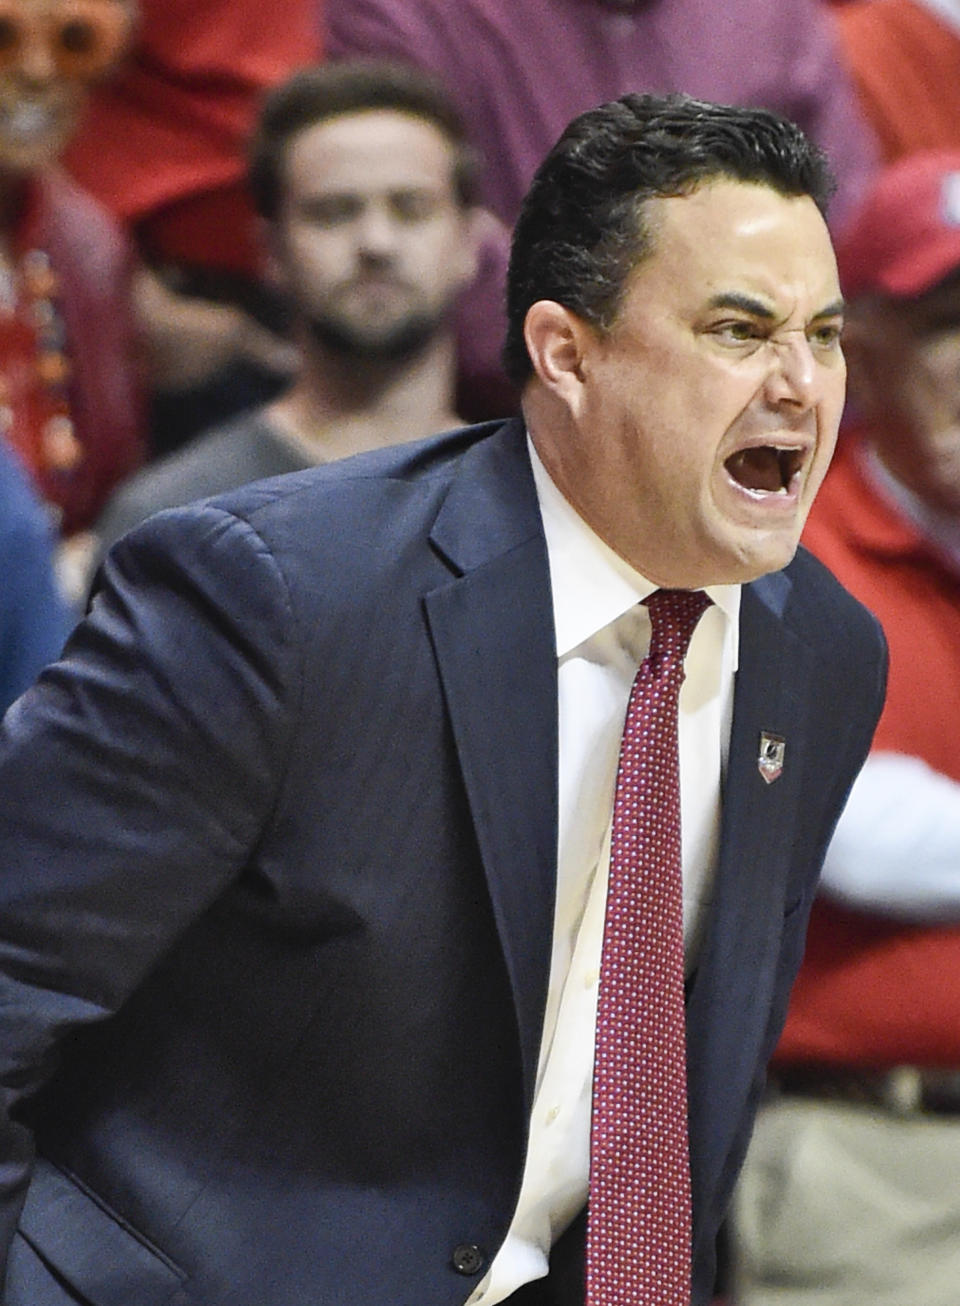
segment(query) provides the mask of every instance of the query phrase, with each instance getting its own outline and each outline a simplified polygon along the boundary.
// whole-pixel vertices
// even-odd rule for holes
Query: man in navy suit
[[[658,588],[705,589],[711,601],[691,640],[679,710],[694,1304],[710,1298],[715,1240],[781,1022],[825,845],[870,741],[883,693],[884,647],[875,622],[796,543],[832,451],[843,399],[839,284],[822,212],[829,181],[823,160],[796,129],[769,113],[632,95],[576,119],[541,168],[518,224],[512,256],[507,361],[523,388],[523,415],[275,480],[154,517],[112,550],[89,615],[56,665],[10,711],[0,751],[0,1031],[2,1222],[7,1306],[327,1306],[582,1303],[595,1009],[617,754],[631,680],[650,638],[644,599]]]

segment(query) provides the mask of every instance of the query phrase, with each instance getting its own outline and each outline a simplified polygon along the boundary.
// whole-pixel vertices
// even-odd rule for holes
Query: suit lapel
[[[695,1203],[702,1203],[715,1189],[750,1093],[769,1016],[780,947],[805,742],[805,725],[811,670],[811,652],[782,619],[792,582],[779,572],[743,589],[741,612],[740,662],[735,693],[730,755],[723,802],[723,823],[714,900],[700,961],[688,1005],[688,1064],[692,1175]],[[783,773],[771,783],[765,782],[757,763],[762,732],[778,734],[786,740]]]
[[[513,423],[469,451],[438,516],[430,540],[458,575],[426,596],[425,605],[463,777],[516,1004],[528,1108],[532,1098],[549,973],[555,889],[557,830],[557,690],[555,641],[546,548],[521,424]]]
[[[514,422],[468,450],[435,523],[430,542],[451,568],[452,579],[425,595],[425,606],[459,760],[516,1004],[528,1108],[532,1100],[549,971],[555,891],[557,826],[557,693],[555,640],[546,548],[521,424]],[[689,1084],[694,1194],[700,1202],[713,1190],[742,1114],[767,1024],[780,944],[797,800],[811,653],[782,618],[792,583],[779,572],[743,589],[740,652],[715,897],[688,1006]],[[786,738],[784,774],[768,785],[757,766],[762,731]]]

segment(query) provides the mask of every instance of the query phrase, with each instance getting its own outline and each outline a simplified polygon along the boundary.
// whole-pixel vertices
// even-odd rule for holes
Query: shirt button
[[[453,1267],[457,1272],[463,1275],[475,1275],[484,1267],[486,1258],[480,1248],[474,1244],[463,1243],[457,1245],[453,1250],[451,1259]]]
[[[560,1113],[561,1108],[555,1105],[548,1110],[545,1117],[547,1126],[551,1124],[556,1120]]]
[[[584,984],[586,988],[593,988],[597,983],[599,978],[599,974],[597,970],[594,969],[587,972],[584,977]]]

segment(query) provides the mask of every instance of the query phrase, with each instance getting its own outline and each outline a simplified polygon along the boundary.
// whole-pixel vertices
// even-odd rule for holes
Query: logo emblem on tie
[[[783,736],[763,731],[760,736],[757,764],[761,776],[766,783],[770,784],[779,778],[783,770],[786,742]]]

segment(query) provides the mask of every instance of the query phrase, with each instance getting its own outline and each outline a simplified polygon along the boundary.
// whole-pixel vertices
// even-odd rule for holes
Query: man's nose
[[[397,236],[397,224],[384,206],[371,204],[367,206],[358,221],[357,232],[357,244],[361,253],[371,258],[382,258],[390,256],[394,252]]]
[[[775,404],[789,404],[804,408],[810,407],[818,399],[821,385],[820,367],[805,333],[797,331],[770,340],[771,362],[767,382],[768,399]]]
[[[42,30],[38,24],[24,25],[21,30],[19,42],[11,69],[23,84],[33,87],[47,85],[57,74],[57,65],[51,42],[46,32]]]

